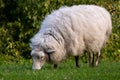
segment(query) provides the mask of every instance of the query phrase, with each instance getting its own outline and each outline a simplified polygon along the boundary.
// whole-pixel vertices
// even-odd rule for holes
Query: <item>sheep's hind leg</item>
[[[76,67],[80,67],[79,62],[79,56],[75,56]]]
[[[95,66],[97,66],[98,65],[100,60],[101,52],[99,51],[96,58]]]
[[[94,53],[89,53],[89,63],[90,67],[94,67]]]

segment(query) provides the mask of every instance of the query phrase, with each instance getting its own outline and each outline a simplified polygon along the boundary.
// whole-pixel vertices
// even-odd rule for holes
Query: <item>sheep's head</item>
[[[41,69],[42,66],[45,62],[46,61],[45,54],[43,51],[37,50],[32,50],[31,53],[31,55],[33,59],[33,64],[32,69]]]
[[[53,63],[53,55],[51,58],[51,54],[52,56],[54,52],[56,55],[57,49],[55,48],[58,44],[56,40],[57,39],[53,39],[55,38],[49,35],[45,35],[41,36],[40,34],[36,34],[31,40],[30,46],[32,50],[31,53],[31,55],[33,59],[33,69],[41,69],[41,68],[46,61],[49,62]]]
[[[35,69],[33,70],[37,69],[40,70],[38,69],[42,69],[41,68],[44,64],[46,61],[47,59],[48,61],[50,56],[48,56],[56,51],[49,49],[45,51],[45,50],[34,49],[31,51],[31,55],[33,59],[33,64],[32,69]]]

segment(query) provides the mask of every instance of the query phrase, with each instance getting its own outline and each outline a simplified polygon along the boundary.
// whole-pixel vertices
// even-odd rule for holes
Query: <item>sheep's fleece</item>
[[[41,27],[37,34],[33,37],[32,36],[30,46],[32,49],[31,54],[33,58],[33,69],[40,69],[41,67],[46,61],[54,64],[58,64],[61,61],[65,59],[69,56],[79,56],[83,55],[85,51],[88,51],[88,53],[93,54],[99,53],[103,45],[106,41],[111,33],[112,27],[111,21],[111,17],[108,11],[101,7],[93,5],[76,5],[69,7],[65,6],[60,8],[59,9],[54,11],[49,15],[47,15],[41,24]]]

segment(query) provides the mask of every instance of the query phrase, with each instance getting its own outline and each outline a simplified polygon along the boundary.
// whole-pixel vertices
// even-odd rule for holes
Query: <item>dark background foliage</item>
[[[43,21],[44,17],[52,12],[52,11],[57,9],[62,6],[69,6],[83,4],[93,4],[104,7],[109,11],[112,17],[113,27],[113,32],[109,40],[105,46],[104,47],[102,53],[102,58],[105,59],[120,61],[120,1],[118,0],[0,0],[0,60],[5,62],[10,61],[18,61],[22,58],[28,59],[32,57],[30,57],[30,52],[29,41],[32,36],[39,30],[41,22]]]

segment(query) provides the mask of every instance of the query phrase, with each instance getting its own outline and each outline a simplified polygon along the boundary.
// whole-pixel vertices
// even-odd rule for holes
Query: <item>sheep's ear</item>
[[[50,50],[50,49],[46,51],[47,54],[51,54],[55,52],[55,50]]]

